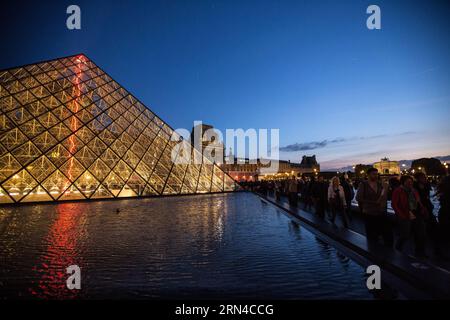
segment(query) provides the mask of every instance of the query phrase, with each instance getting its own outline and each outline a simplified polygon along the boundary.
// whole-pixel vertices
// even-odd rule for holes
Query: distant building
[[[286,179],[292,176],[300,177],[304,174],[318,174],[320,171],[320,165],[318,164],[315,156],[308,157],[305,155],[302,159],[301,163],[294,163],[287,160],[278,160],[278,169],[272,172],[263,169],[271,166],[265,158],[263,162],[261,159],[251,161],[248,159],[235,159],[234,163],[226,163],[221,168],[237,181],[254,181],[262,179]],[[231,155],[227,156],[231,159]]]
[[[300,168],[301,168],[303,173],[307,173],[320,172],[320,166],[316,159],[316,156],[314,155],[312,156],[303,156],[300,164]]]
[[[200,123],[192,127],[191,136],[191,142],[192,146],[198,149],[203,155],[205,157],[211,161],[221,165],[224,161],[224,145],[222,141],[217,141],[216,137],[213,133],[215,128],[211,125]],[[195,144],[196,140],[200,142],[198,146]]]
[[[262,166],[259,160],[251,161],[247,158],[234,158],[234,161],[231,163],[229,163],[229,159],[231,159],[232,155],[228,155],[226,163],[221,166],[222,170],[226,172],[231,177],[236,181],[240,182],[245,181],[258,181],[259,168]]]
[[[373,167],[377,169],[380,174],[389,175],[396,175],[400,174],[400,167],[398,161],[392,161],[387,158],[383,158],[378,162],[373,163]]]

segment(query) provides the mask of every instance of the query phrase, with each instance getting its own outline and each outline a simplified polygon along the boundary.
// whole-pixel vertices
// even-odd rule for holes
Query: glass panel
[[[13,110],[21,106],[19,102],[12,96],[10,96],[12,95],[1,98],[0,99],[0,110],[4,111],[2,112],[7,112],[11,110]]]
[[[19,147],[15,149],[11,152],[18,161],[24,166],[38,157],[41,153],[39,149],[30,141],[28,141]]]
[[[38,118],[41,124],[46,128],[50,128],[57,124],[59,121],[57,117],[51,112],[48,112],[42,115]]]
[[[75,154],[76,159],[80,161],[83,166],[87,168],[88,167],[94,162],[97,157],[87,146],[85,146]]]
[[[3,84],[3,85],[7,90],[10,94],[14,94],[18,92],[22,91],[26,89],[18,80],[13,80],[11,81]]]
[[[138,164],[140,159],[130,150],[129,149],[125,155],[124,154],[123,160],[134,169],[137,165]]]
[[[6,115],[7,114],[4,114],[0,115],[0,132],[5,132],[9,130],[10,130],[15,127],[15,126],[14,122],[9,119]]]
[[[235,189],[235,183],[233,179],[227,175],[225,175],[224,182],[224,191],[234,191]]]
[[[12,199],[3,188],[0,187],[0,203],[13,203],[14,201]]]
[[[0,174],[0,182],[3,181],[8,178],[12,175],[20,170],[22,166],[20,164],[12,155],[8,153],[0,157],[0,169],[1,167]]]
[[[85,171],[77,180],[74,184],[75,184],[78,189],[88,198],[91,196],[98,187],[100,183],[99,182],[89,171]]]
[[[25,90],[14,95],[15,99],[22,105],[25,105],[33,102],[37,100],[31,92],[27,90]]]
[[[16,201],[18,201],[24,197],[28,194],[37,186],[37,182],[33,178],[26,170],[23,170],[13,176],[8,180],[2,184],[3,189]]]
[[[67,190],[63,192],[57,200],[71,200],[86,199],[85,195],[74,185],[76,184],[72,184]]]
[[[197,188],[197,193],[205,193],[210,192],[211,188],[212,169],[213,167],[212,165],[205,162],[202,166],[200,175]]]
[[[137,195],[141,195],[143,192],[146,184],[144,180],[136,173],[133,173],[130,177],[127,183],[127,184],[130,188],[134,190],[134,191]]]
[[[78,160],[77,161],[74,157],[70,157],[69,160],[60,167],[61,172],[64,173],[67,178],[72,182],[76,180],[85,170],[85,169]]]
[[[109,191],[104,185],[100,184],[96,191],[94,193],[91,197],[92,199],[99,198],[113,198],[113,196]]]
[[[50,201],[54,200],[50,196],[45,190],[45,189],[40,186],[37,186],[37,187],[21,200],[21,202],[31,202],[46,201]]]
[[[57,141],[47,130],[40,135],[33,139],[33,142],[38,149],[42,152],[45,152],[57,143]]]
[[[118,196],[124,185],[123,181],[118,175],[111,171],[104,181],[103,184],[115,197]]]
[[[68,136],[73,132],[62,123],[59,123],[53,127],[49,130],[52,135],[59,141],[63,140],[63,139]],[[71,138],[75,136],[73,135],[72,135]]]
[[[99,181],[103,181],[108,174],[111,170],[102,160],[98,159],[92,164],[92,165],[89,169],[89,170]]]
[[[27,106],[27,110],[35,117],[37,117],[48,111],[48,110],[45,106],[41,101],[36,101],[28,105]]]
[[[192,164],[190,164],[187,169],[186,172],[183,182],[182,194],[183,193],[194,193],[196,192],[199,175],[199,171],[197,168],[198,165]]]
[[[130,176],[132,172],[132,170],[126,163],[121,160],[119,162],[113,170],[115,173],[121,177],[123,181],[127,181]]]
[[[47,157],[51,160],[54,165],[59,168],[62,164],[66,162],[71,156],[71,154],[63,147],[64,146],[60,144],[58,145],[57,145],[51,149],[46,153]]]
[[[33,116],[27,111],[22,107],[23,108],[18,108],[8,113],[8,117],[18,125],[20,125],[25,122],[31,119]]]
[[[96,153],[99,157],[107,148],[107,146],[97,137],[95,137],[95,138],[91,140],[92,141],[88,143],[88,145],[92,151]]]
[[[112,150],[108,148],[100,157],[103,161],[103,162],[107,164],[109,168],[114,168],[117,163],[119,160],[119,158],[117,154]]]
[[[187,165],[178,164],[174,164],[168,180],[166,184],[166,188],[165,188],[163,193],[166,194],[175,193],[179,193],[181,192],[182,182],[187,166]],[[168,191],[167,188],[169,186],[172,191],[173,192]]]
[[[58,199],[64,191],[66,191],[69,186],[70,186],[70,182],[64,174],[63,174],[58,170],[53,173],[42,183],[41,184],[47,191],[54,200]]]
[[[45,127],[43,127],[39,121],[35,119],[33,119],[29,121],[21,126],[24,132],[28,137],[28,138],[32,138],[38,135],[44,131],[45,131]]]
[[[39,158],[29,165],[27,167],[28,172],[30,172],[33,177],[38,181],[44,181],[52,172],[56,170],[56,167],[49,161],[45,155],[44,155]]]
[[[212,181],[212,192],[218,192],[223,191],[223,171],[216,165],[214,165]]]
[[[158,195],[158,193],[149,185],[147,185],[144,190],[142,194],[144,196],[151,196]]]

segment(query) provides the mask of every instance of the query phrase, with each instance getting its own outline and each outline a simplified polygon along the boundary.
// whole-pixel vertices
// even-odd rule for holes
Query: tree
[[[417,159],[413,161],[411,165],[411,169],[414,169],[415,172],[421,171],[428,175],[434,175],[438,176],[441,175],[445,175],[446,171],[444,165],[438,159],[434,158],[420,158],[422,159]]]
[[[373,167],[372,165],[359,164],[355,166],[355,176],[358,177],[365,177],[367,173],[367,170]]]

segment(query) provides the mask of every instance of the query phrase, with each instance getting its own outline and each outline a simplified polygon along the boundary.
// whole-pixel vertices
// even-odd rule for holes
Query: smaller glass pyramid
[[[194,164],[178,164],[172,161],[172,151],[181,138],[170,127],[84,55],[77,55],[2,71],[0,70],[0,203],[25,202],[168,195],[234,191],[235,182],[217,166],[203,156],[194,148],[190,148],[193,158],[202,159]]]

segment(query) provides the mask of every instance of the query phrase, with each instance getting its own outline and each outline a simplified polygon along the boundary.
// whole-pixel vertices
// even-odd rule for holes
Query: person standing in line
[[[387,196],[388,186],[381,183],[378,177],[378,170],[375,168],[371,168],[367,170],[368,179],[361,182],[358,187],[356,198],[357,201],[364,218],[365,229],[368,245],[371,246],[377,243],[380,236],[383,238],[383,244],[388,247],[393,247],[393,234],[392,225],[387,216]]]
[[[450,176],[445,176],[441,182],[438,186],[438,195],[440,206],[438,216],[438,230],[439,245],[443,248],[447,248],[450,244]],[[449,257],[446,257],[441,251],[441,258],[449,259]]]
[[[428,214],[425,223],[425,230],[426,234],[430,236],[435,255],[442,258],[443,252],[441,248],[439,236],[439,230],[438,223],[436,217],[433,212],[434,210],[434,206],[431,200],[431,196],[432,188],[431,184],[428,180],[427,176],[423,172],[419,172],[414,175],[415,179],[413,187],[417,192],[419,196],[421,204],[424,206]]]
[[[396,175],[392,177],[388,180],[389,189],[388,187],[388,194],[387,199],[388,201],[392,201],[392,195],[394,190],[401,185],[400,182],[400,176],[398,175]]]
[[[275,199],[278,201],[282,200],[281,199],[281,194],[282,190],[281,192],[282,187],[280,181],[275,181],[274,185],[275,191]]]
[[[415,242],[415,253],[416,257],[422,258],[426,257],[425,248],[425,220],[427,217],[428,213],[426,209],[422,204],[418,192],[413,187],[413,178],[410,176],[402,176],[400,181],[402,185],[393,191],[392,198],[392,205],[398,220],[400,234],[396,244],[396,249],[402,251],[405,243],[409,240],[412,234]]]
[[[337,177],[333,177],[328,188],[328,202],[330,206],[331,212],[331,222],[335,225],[335,218],[339,212],[342,216],[343,223],[345,228],[348,228],[348,219],[346,213],[346,201],[344,189],[340,184],[339,178]]]
[[[307,182],[305,187],[304,194],[305,203],[304,206],[304,210],[307,211],[311,210],[312,207],[314,203],[312,195],[313,189],[316,182],[313,176]]]
[[[293,206],[297,206],[297,195],[298,189],[297,182],[295,176],[292,176],[290,180],[289,178],[288,185],[288,194],[289,204]]]
[[[324,218],[325,216],[326,207],[327,203],[327,194],[328,188],[325,181],[324,180],[323,176],[319,176],[316,182],[313,183],[311,191],[311,197],[312,197],[315,208],[315,212],[320,218]]]
[[[347,217],[350,221],[352,220],[351,211],[352,200],[353,200],[355,194],[352,183],[348,176],[348,174],[344,174],[344,175],[341,180],[341,184],[344,190],[346,207],[345,209],[346,211]]]
[[[413,187],[417,192],[420,198],[420,200],[423,206],[427,209],[428,213],[432,213],[434,209],[434,205],[432,203],[430,198],[431,188],[431,184],[429,183],[425,173],[421,172],[417,172],[415,176],[415,179]]]

